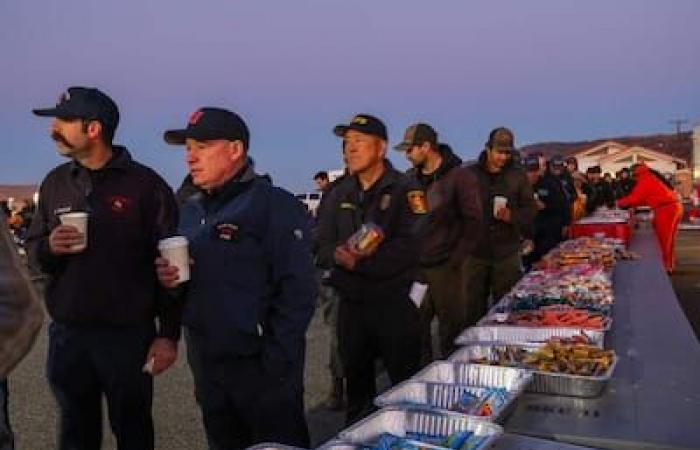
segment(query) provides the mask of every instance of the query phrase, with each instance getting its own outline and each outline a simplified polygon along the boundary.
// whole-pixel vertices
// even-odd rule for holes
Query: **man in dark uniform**
[[[403,381],[415,373],[419,367],[420,353],[420,324],[417,304],[421,300],[417,294],[413,296],[416,303],[408,297],[415,280],[418,253],[416,234],[417,221],[427,213],[424,191],[399,172],[393,169],[385,159],[387,144],[386,128],[380,120],[368,114],[359,114],[353,118],[350,124],[335,126],[334,133],[344,139],[348,170],[353,173],[328,194],[319,227],[319,258],[324,266],[333,267],[330,281],[339,291],[341,298],[338,326],[339,344],[347,381],[348,408],[347,423],[352,422],[371,412],[376,391],[374,362],[376,357],[380,357],[393,384]],[[380,243],[372,242],[367,249],[360,250],[347,244],[349,238],[365,224],[371,223],[381,228],[383,239]]]
[[[562,240],[564,227],[568,226],[570,219],[570,205],[565,194],[564,189],[560,181],[552,172],[552,167],[556,166],[558,170],[565,170],[563,160],[550,161],[550,167],[542,174],[536,157],[528,156],[525,161],[525,169],[534,193],[535,201],[538,211],[533,224],[532,238],[534,243],[534,250],[523,259],[526,267],[537,261]]]
[[[601,175],[602,171],[600,166],[592,166],[587,169],[586,174],[588,182],[585,192],[587,196],[586,207],[586,211],[590,214],[600,207],[604,206],[608,208],[613,208],[615,204],[615,196],[611,185],[603,180]]]
[[[532,190],[522,169],[513,167],[511,157],[514,146],[514,135],[509,129],[501,127],[491,131],[485,149],[481,154],[478,162],[467,169],[474,172],[479,181],[480,197],[484,206],[482,219],[483,225],[474,237],[476,244],[467,259],[467,287],[470,302],[469,315],[470,322],[474,322],[486,313],[488,306],[488,300],[497,301],[510,290],[522,275],[520,251],[522,232],[532,224],[537,211]]]
[[[157,241],[173,234],[177,221],[177,209],[172,190],[155,172],[133,160],[126,148],[111,144],[120,117],[117,106],[107,95],[95,88],[71,87],[63,94],[55,108],[33,110],[36,115],[54,117],[50,131],[60,154],[72,160],[50,171],[41,185],[39,206],[27,236],[30,258],[50,279],[45,294],[46,305],[53,322],[50,326],[47,375],[61,412],[59,449],[100,449],[102,437],[102,396],[106,396],[110,422],[119,449],[154,449],[152,414],[153,376],[166,370],[176,359],[181,309],[158,285],[152,261],[157,256]],[[61,224],[60,214],[76,211],[88,212],[87,237],[74,226]]]
[[[201,405],[210,448],[218,450],[240,449],[262,442],[277,442],[300,447],[309,447],[309,439],[303,404],[303,372],[306,331],[314,310],[316,286],[307,217],[303,207],[293,195],[272,185],[268,177],[257,175],[248,156],[249,130],[239,115],[225,109],[206,107],[193,112],[186,129],[166,131],[164,138],[170,144],[187,146],[187,159],[193,184],[199,190],[182,205],[179,232],[187,237],[192,260],[191,279],[183,285],[177,285],[177,269],[164,258],[155,260],[162,285],[184,294],[186,303],[183,321],[189,333],[190,343],[196,346]]]
[[[461,159],[453,153],[447,144],[439,144],[437,132],[427,123],[418,123],[407,127],[403,141],[394,148],[404,153],[413,166],[406,174],[426,190],[428,212],[420,244],[420,269],[421,278],[429,287],[421,306],[422,330],[422,364],[433,361],[431,326],[434,316],[438,318],[438,331],[440,346],[440,354],[444,358],[454,351],[454,339],[466,326],[466,313],[467,307],[462,264],[454,264],[451,257],[462,231],[460,217],[454,204],[450,201],[453,197],[450,191],[454,184],[447,174],[461,165]]]

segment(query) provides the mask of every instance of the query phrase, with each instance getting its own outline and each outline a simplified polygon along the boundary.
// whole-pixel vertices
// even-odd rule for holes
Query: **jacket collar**
[[[114,146],[112,148],[113,154],[111,159],[102,168],[96,170],[125,170],[133,160],[128,150],[122,146]],[[74,159],[72,159],[70,163],[70,168],[71,174],[75,175],[81,171],[87,171],[87,169]]]

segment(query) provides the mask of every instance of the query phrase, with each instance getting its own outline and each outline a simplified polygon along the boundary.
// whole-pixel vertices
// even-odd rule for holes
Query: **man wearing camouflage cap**
[[[512,158],[514,147],[514,135],[508,128],[500,127],[491,131],[487,142],[478,162],[464,169],[473,171],[478,181],[480,198],[483,205],[482,225],[474,237],[476,244],[468,256],[466,263],[466,282],[469,299],[469,322],[474,323],[486,313],[490,299],[496,302],[510,290],[522,275],[520,249],[522,232],[531,226],[537,212],[532,189],[522,169],[513,167]]]

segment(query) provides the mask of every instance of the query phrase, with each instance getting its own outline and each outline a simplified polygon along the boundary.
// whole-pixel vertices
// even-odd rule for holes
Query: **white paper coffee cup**
[[[87,246],[88,220],[88,214],[85,212],[70,212],[59,215],[59,219],[62,225],[67,225],[75,227],[83,236],[83,240],[81,244],[72,245],[71,249],[80,251],[84,250]]]
[[[503,196],[499,195],[495,195],[493,201],[493,213],[495,217],[496,215],[500,209],[505,208],[507,205],[507,198]]]
[[[178,269],[178,283],[190,280],[190,269],[189,264],[188,241],[184,236],[175,236],[159,241],[158,248],[162,257],[167,259],[172,266],[176,266]]]

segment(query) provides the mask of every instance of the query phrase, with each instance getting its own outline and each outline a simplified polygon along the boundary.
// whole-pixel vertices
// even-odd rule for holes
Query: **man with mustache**
[[[45,294],[47,308],[53,321],[50,326],[47,375],[60,409],[59,449],[99,449],[102,441],[102,395],[106,397],[110,423],[120,450],[150,450],[155,447],[151,411],[154,375],[161,373],[175,361],[180,330],[180,307],[159,287],[152,261],[157,255],[157,241],[174,233],[177,221],[177,209],[172,191],[156,173],[132,159],[127,149],[112,143],[119,120],[118,108],[112,99],[96,88],[72,87],[63,93],[55,107],[34,110],[35,115],[52,117],[51,134],[59,153],[71,160],[52,170],[41,183],[39,206],[27,238],[31,261],[50,278]],[[61,224],[61,214],[80,211],[88,214],[86,235],[75,227]]]

